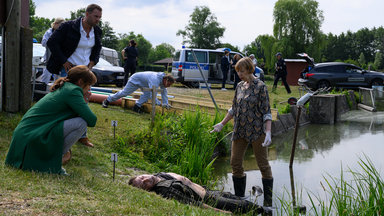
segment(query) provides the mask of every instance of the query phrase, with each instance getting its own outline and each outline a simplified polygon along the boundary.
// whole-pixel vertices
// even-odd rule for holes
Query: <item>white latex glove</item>
[[[214,129],[211,131],[209,132],[211,133],[216,132],[220,132],[223,128],[225,126],[221,123],[219,123],[213,126]]]
[[[162,107],[168,109],[172,108],[173,107],[169,104],[163,104]]]
[[[266,133],[264,142],[262,144],[263,147],[267,147],[271,145],[272,144],[271,133],[272,132],[268,131]]]

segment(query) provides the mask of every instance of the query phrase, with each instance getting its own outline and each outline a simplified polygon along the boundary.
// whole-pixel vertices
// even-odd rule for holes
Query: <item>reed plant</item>
[[[136,164],[141,168],[140,164],[135,163],[135,160],[141,163],[144,161],[154,165],[156,171],[163,171],[174,172],[186,176],[196,183],[203,184],[207,184],[212,178],[212,165],[215,159],[213,155],[218,144],[222,150],[226,148],[224,138],[228,131],[229,126],[225,127],[221,133],[210,133],[212,126],[220,121],[225,115],[217,113],[214,117],[208,114],[196,107],[195,111],[185,111],[181,116],[173,113],[167,113],[163,115],[157,115],[153,126],[149,126],[147,129],[135,132],[129,133],[127,137],[119,137],[113,146],[114,150],[132,160],[131,163]]]
[[[370,215],[375,216],[384,215],[384,181],[372,162],[366,155],[364,160],[360,158],[358,163],[361,170],[357,171],[350,169],[345,173],[349,174],[348,178],[345,177],[343,168],[339,178],[331,176],[325,177],[324,176],[325,186],[322,184],[325,194],[325,198],[322,198],[318,195],[308,192],[311,207],[309,211],[309,215],[316,215],[327,216],[338,215],[342,216],[359,215]],[[298,215],[298,212],[292,211],[292,203],[283,198],[279,198],[281,207],[280,214],[289,212],[293,215]]]
[[[212,177],[213,163],[216,158],[212,158],[215,149],[217,145],[222,139],[224,135],[223,132],[211,134],[212,126],[220,121],[224,117],[217,112],[213,120],[210,115],[203,113],[197,106],[195,112],[185,112],[182,118],[183,128],[182,126],[185,136],[186,148],[183,152],[178,163],[179,172],[191,178],[191,180],[199,183],[206,184]]]

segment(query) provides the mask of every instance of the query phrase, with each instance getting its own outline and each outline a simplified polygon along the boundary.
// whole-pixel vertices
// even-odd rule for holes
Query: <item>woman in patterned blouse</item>
[[[232,107],[228,111],[225,117],[220,123],[216,124],[211,132],[220,132],[226,123],[234,118],[234,126],[232,140],[231,163],[235,193],[237,196],[244,197],[246,184],[246,175],[243,168],[243,161],[246,149],[250,143],[252,145],[257,164],[261,172],[264,192],[264,206],[272,206],[272,200],[273,178],[271,168],[268,161],[267,154],[267,147],[272,144],[271,135],[271,122],[272,118],[270,109],[268,92],[265,84],[253,75],[254,70],[254,66],[251,59],[247,57],[239,60],[235,67],[238,75],[242,81],[238,84],[236,89]]]

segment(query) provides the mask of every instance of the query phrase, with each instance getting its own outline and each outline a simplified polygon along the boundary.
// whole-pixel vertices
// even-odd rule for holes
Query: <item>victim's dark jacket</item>
[[[48,71],[54,74],[59,74],[60,71],[67,59],[73,54],[77,47],[81,37],[80,30],[80,24],[82,17],[75,20],[68,21],[60,25],[60,27],[56,30],[54,32],[47,42],[48,47],[51,51],[51,55],[48,61],[47,66]],[[100,52],[102,46],[101,41],[102,30],[98,26],[94,26],[95,44],[93,48],[89,59],[97,64],[99,60]]]

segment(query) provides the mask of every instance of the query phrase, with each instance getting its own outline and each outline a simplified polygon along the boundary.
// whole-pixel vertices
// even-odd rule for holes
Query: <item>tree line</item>
[[[384,30],[382,26],[370,29],[364,27],[356,32],[348,31],[339,35],[321,33],[321,28],[324,18],[323,13],[319,8],[319,3],[315,0],[278,0],[275,4],[273,12],[273,35],[259,35],[242,49],[229,43],[224,43],[220,40],[224,35],[226,28],[220,24],[216,17],[207,6],[197,6],[192,13],[189,21],[184,29],[178,30],[175,36],[181,36],[185,45],[192,48],[216,49],[225,47],[242,53],[246,55],[255,54],[259,63],[264,65],[266,72],[274,72],[275,54],[280,51],[287,58],[297,58],[297,53],[307,52],[317,62],[341,61],[355,64],[365,69],[383,70],[384,66],[383,56],[384,52]],[[116,34],[108,22],[101,22],[100,26],[104,32],[102,42],[104,46],[120,51],[127,45],[129,40],[133,39],[137,40],[140,55],[139,64],[148,64],[161,59],[172,57],[176,49],[169,44],[163,43],[155,47],[141,34],[130,32],[126,34]],[[53,21],[46,18],[38,17],[34,15],[35,4],[30,0],[31,27],[34,31],[34,37],[39,40]],[[84,14],[84,8],[71,13],[71,20]]]

